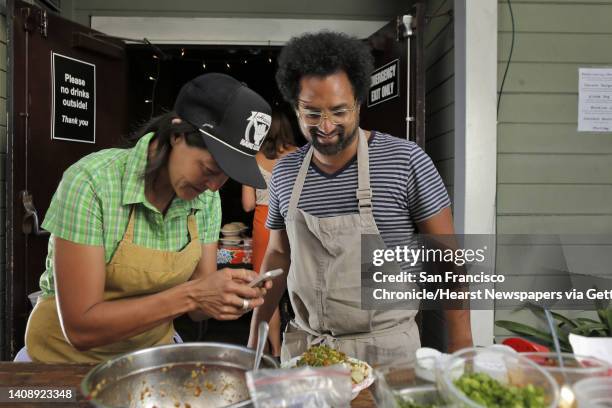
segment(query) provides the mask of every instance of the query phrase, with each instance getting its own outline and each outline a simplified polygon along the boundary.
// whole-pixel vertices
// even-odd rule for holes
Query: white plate
[[[367,368],[367,375],[363,381],[357,384],[352,384],[352,391],[351,400],[355,399],[361,391],[369,387],[374,381],[374,376],[372,368],[367,362],[350,357],[346,358],[351,362],[357,364],[364,364]],[[297,367],[297,364],[301,357],[302,356],[297,356],[286,362],[281,364],[281,368],[293,368]]]

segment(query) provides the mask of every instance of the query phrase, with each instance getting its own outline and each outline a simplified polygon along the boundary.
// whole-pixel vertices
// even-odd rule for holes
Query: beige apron
[[[359,214],[354,214],[322,218],[310,215],[297,207],[313,153],[313,147],[308,151],[297,176],[291,196],[285,224],[291,248],[291,263],[287,281],[288,291],[295,314],[295,320],[290,323],[285,334],[280,359],[286,361],[302,353],[312,344],[325,343],[342,351],[349,355],[376,364],[382,364],[401,358],[412,358],[420,343],[417,325],[414,320],[417,310],[361,310],[361,246],[362,234],[370,234],[380,247],[384,247],[372,211],[372,192],[370,188],[368,146],[364,133],[360,128],[358,140],[358,188],[356,195],[359,202]],[[399,264],[387,262],[384,272],[399,271]]]
[[[191,277],[201,257],[201,246],[199,239],[195,217],[192,213],[188,217],[189,244],[181,251],[175,252],[147,248],[133,244],[134,228],[134,210],[132,209],[125,234],[110,262],[106,266],[106,275],[104,300],[110,300],[157,293],[185,282]],[[26,331],[26,348],[33,361],[44,362],[100,362],[124,353],[153,346],[172,343],[174,332],[172,321],[166,322],[133,337],[114,343],[82,352],[75,349],[64,336],[58,316],[55,296],[40,298],[31,314]]]

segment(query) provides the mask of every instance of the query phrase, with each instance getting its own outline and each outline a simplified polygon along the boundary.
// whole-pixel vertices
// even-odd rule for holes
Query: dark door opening
[[[295,115],[284,101],[275,83],[276,61],[281,47],[229,46],[189,46],[173,45],[163,46],[131,45],[127,47],[129,71],[128,79],[130,84],[128,100],[130,123],[133,131],[152,117],[172,109],[175,97],[184,83],[201,74],[212,72],[225,73],[243,82],[266,99],[273,108],[284,110],[293,121]],[[241,185],[230,179],[220,190],[222,206],[222,224],[237,221],[242,222],[249,226],[252,225],[252,214],[244,212],[241,205]],[[294,135],[300,145],[305,143],[294,121]]]

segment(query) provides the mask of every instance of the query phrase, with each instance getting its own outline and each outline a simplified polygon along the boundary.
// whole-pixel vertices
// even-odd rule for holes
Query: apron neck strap
[[[123,238],[123,240],[132,243],[133,241],[134,234],[135,216],[135,207],[133,204],[130,208],[130,214],[127,228]]]
[[[356,192],[358,202],[359,214],[372,214],[372,192],[370,187],[369,168],[369,160],[367,140],[363,130],[359,127],[357,155],[358,175],[358,188]],[[313,146],[311,145],[302,163],[293,187],[289,203],[287,218],[292,218],[296,211],[304,184],[312,158],[314,150]]]
[[[307,152],[301,166],[296,179],[294,183],[289,203],[287,218],[293,217],[296,211],[299,200],[308,170],[313,154],[313,147],[311,146]]]
[[[188,217],[188,229],[190,237],[190,241],[193,241],[199,239],[199,235],[196,220],[195,214],[195,210],[192,210]]]
[[[372,192],[370,184],[369,164],[368,143],[364,131],[360,128],[357,157],[358,161],[358,188],[356,191],[356,197],[358,201],[358,207],[360,215],[368,214],[372,214]]]

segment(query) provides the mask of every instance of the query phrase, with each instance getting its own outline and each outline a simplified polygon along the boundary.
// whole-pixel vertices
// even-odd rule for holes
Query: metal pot
[[[87,374],[81,384],[82,393],[89,398],[94,406],[104,408],[129,407],[193,407],[223,407],[242,402],[246,402],[236,406],[248,406],[249,394],[245,379],[245,372],[252,369],[256,351],[244,347],[221,343],[182,343],[149,348],[126,354],[98,365]],[[264,355],[261,364],[261,368],[278,368],[277,362],[271,357]]]

